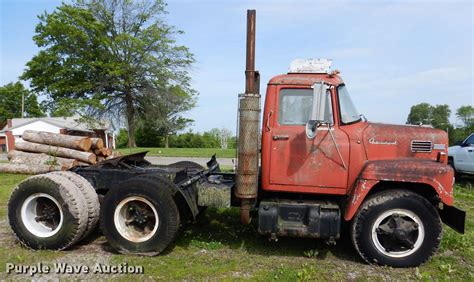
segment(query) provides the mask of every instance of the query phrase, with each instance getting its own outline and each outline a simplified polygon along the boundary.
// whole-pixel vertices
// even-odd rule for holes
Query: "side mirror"
[[[306,124],[305,131],[306,129],[306,134],[309,139],[313,139],[316,137],[317,133],[318,122],[315,120],[309,120]]]
[[[306,125],[306,134],[309,139],[314,139],[317,134],[317,127],[322,123],[326,122],[325,120],[326,114],[327,116],[326,109],[327,97],[326,93],[328,89],[328,86],[322,82],[320,82],[313,85],[313,98],[311,115]]]

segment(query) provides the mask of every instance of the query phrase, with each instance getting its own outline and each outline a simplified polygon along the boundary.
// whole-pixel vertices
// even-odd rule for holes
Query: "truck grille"
[[[432,143],[431,141],[427,141],[413,140],[411,143],[411,151],[414,152],[431,152],[432,150]]]

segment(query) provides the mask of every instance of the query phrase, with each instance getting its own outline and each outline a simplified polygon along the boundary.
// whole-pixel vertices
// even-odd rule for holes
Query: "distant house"
[[[110,124],[107,122],[101,122],[97,125],[91,126],[84,122],[78,121],[78,118],[70,117],[45,117],[41,118],[15,118],[7,120],[7,124],[0,132],[0,152],[7,152],[13,149],[16,142],[23,142],[22,135],[25,130],[31,130],[42,131],[72,135],[87,136],[91,137],[102,138],[107,148],[115,149],[115,136]]]

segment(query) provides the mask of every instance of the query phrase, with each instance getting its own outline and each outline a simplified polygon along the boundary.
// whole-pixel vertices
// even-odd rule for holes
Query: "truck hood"
[[[411,157],[436,160],[439,152],[443,152],[447,153],[448,140],[448,136],[446,132],[438,129],[416,126],[398,125],[375,123],[369,123],[363,133],[363,139],[366,155],[368,160],[404,158]]]

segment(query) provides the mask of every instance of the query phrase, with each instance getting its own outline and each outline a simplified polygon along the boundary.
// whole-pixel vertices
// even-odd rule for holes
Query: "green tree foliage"
[[[174,86],[163,90],[159,96],[153,95],[147,95],[140,111],[144,115],[140,115],[143,124],[142,129],[144,131],[150,131],[150,134],[158,135],[164,138],[162,140],[155,139],[154,143],[160,142],[164,142],[164,147],[169,147],[169,136],[183,130],[193,122],[193,120],[181,116],[181,113],[185,112],[195,106],[195,100],[190,98],[189,94],[179,86]]]
[[[452,145],[458,143],[466,138],[470,133],[474,132],[474,108],[471,106],[462,106],[456,110],[456,118],[461,121],[461,126],[454,127],[449,121],[449,119],[451,112],[448,105],[439,105],[433,106],[427,103],[421,103],[411,107],[411,109],[407,119],[407,124],[425,124],[432,125],[433,127],[447,131],[449,135],[449,143]]]
[[[219,136],[215,135],[215,131],[212,130],[204,133],[195,133],[191,131],[180,134],[174,134],[169,136],[169,147],[174,148],[221,148],[221,144]],[[136,132],[137,145],[141,147],[165,147],[165,136],[163,132],[154,131],[153,128],[149,128],[140,126]],[[235,137],[230,137],[228,140],[228,148],[235,148]]]
[[[421,103],[411,107],[410,112],[407,119],[407,124],[431,124],[431,111],[432,107],[430,104],[426,103]]]
[[[128,133],[126,129],[125,128],[121,128],[118,133],[116,137],[116,147],[119,148],[124,148],[127,146],[128,142]]]
[[[436,128],[446,130],[451,126],[449,119],[451,112],[448,105],[444,104],[445,105],[437,105],[433,107],[432,108],[432,112],[431,117],[432,119],[431,124]]]
[[[21,118],[22,102],[22,94],[24,98],[24,117],[41,117],[45,115],[42,109],[37,100],[37,96],[26,89],[19,81],[15,83],[9,83],[1,87],[0,88],[0,129],[5,125],[7,119],[16,118]]]
[[[143,0],[139,1],[121,0],[76,0],[71,4],[63,4],[51,13],[39,16],[40,22],[36,27],[36,34],[33,41],[42,49],[28,64],[22,79],[30,79],[34,92],[48,94],[49,109],[55,114],[69,115],[74,112],[101,117],[106,115],[113,118],[125,118],[128,128],[128,145],[132,147],[136,146],[135,133],[137,122],[142,119],[156,120],[155,128],[164,128],[169,132],[182,125],[180,114],[194,106],[196,91],[190,88],[188,69],[195,60],[187,48],[176,44],[175,36],[182,33],[164,22],[165,4],[160,0]]]
[[[142,147],[163,147],[164,145],[164,140],[163,133],[158,129],[146,123],[143,123],[138,126],[135,136],[136,138],[137,146]]]
[[[470,106],[471,105],[462,106],[456,110],[456,115],[457,119],[462,122],[459,126],[453,130],[452,134],[450,134],[450,142],[453,144],[459,143],[472,133],[474,133],[474,107]]]
[[[449,118],[451,112],[448,105],[439,105],[433,106],[427,103],[421,103],[411,107],[411,109],[407,119],[407,124],[427,125],[431,125],[436,128],[446,130],[450,127]]]
[[[470,106],[461,106],[461,107],[457,109],[456,114],[457,118],[463,123],[463,126],[471,130],[471,131],[474,130],[474,107],[469,105]]]
[[[213,129],[210,131],[202,133],[198,133],[188,132],[183,134],[175,135],[170,136],[170,147],[181,148],[222,148],[221,140],[221,136],[216,134],[218,131],[222,132],[222,130],[217,129]],[[227,145],[227,149],[236,148],[236,140],[235,136],[228,136]]]

